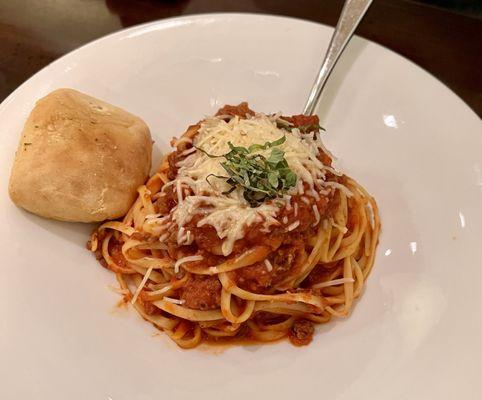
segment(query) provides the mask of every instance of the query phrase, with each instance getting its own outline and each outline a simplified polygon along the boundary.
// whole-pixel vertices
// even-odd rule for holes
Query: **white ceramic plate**
[[[0,106],[0,222],[0,399],[78,399],[103,400],[180,399],[291,399],[310,395],[330,399],[480,399],[482,362],[482,136],[480,120],[459,98],[428,74],[401,57],[365,40],[354,38],[330,80],[318,112],[327,132],[324,143],[340,158],[338,165],[366,186],[380,204],[383,228],[375,266],[364,294],[350,318],[320,327],[311,346],[296,349],[287,343],[266,346],[232,347],[220,352],[205,350],[182,351],[131,310],[118,310],[115,306],[118,297],[107,286],[114,283],[114,275],[100,267],[84,248],[91,226],[48,221],[18,210],[7,197],[7,180],[22,125],[37,99],[58,87],[72,87],[118,105],[143,117],[151,128],[158,151],[166,151],[170,137],[181,133],[186,126],[225,104],[247,100],[256,111],[300,113],[333,29],[299,20],[268,16],[240,15],[206,15],[161,21],[119,32],[90,44],[58,60],[25,83]]]

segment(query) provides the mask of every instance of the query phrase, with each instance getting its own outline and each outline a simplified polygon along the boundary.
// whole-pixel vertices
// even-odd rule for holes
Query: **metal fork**
[[[362,19],[371,4],[373,0],[346,0],[341,13],[324,59],[316,79],[314,83],[303,111],[304,115],[312,115],[319,101],[323,89],[332,71],[338,60],[352,36],[356,28]]]

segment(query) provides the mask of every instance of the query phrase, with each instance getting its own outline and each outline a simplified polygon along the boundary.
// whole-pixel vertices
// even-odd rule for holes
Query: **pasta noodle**
[[[163,331],[182,348],[192,348],[204,341],[227,342],[247,339],[261,342],[272,341],[288,336],[295,345],[307,344],[311,339],[314,324],[327,323],[334,317],[347,317],[353,308],[354,302],[360,295],[373,265],[380,227],[377,203],[356,181],[334,170],[331,164],[331,157],[324,151],[316,127],[303,132],[304,122],[318,124],[317,117],[283,117],[282,128],[276,125],[276,116],[264,116],[253,112],[243,103],[235,107],[227,106],[220,110],[217,116],[190,127],[181,139],[174,142],[176,150],[164,159],[157,173],[138,189],[139,196],[123,220],[103,224],[91,235],[90,248],[104,265],[115,273],[126,301],[131,301],[141,316]],[[288,165],[297,174],[297,183],[286,192],[251,205],[247,204],[241,187],[237,186],[229,193],[219,172],[211,172],[222,161],[203,150],[209,145],[209,152],[220,154],[225,139],[217,125],[223,126],[233,144],[269,154],[270,147],[262,148],[263,141],[258,138],[271,129],[274,135],[281,132],[286,136],[285,143],[280,145]],[[202,175],[203,162],[221,186],[211,187],[206,174]],[[255,135],[247,145],[245,136]]]

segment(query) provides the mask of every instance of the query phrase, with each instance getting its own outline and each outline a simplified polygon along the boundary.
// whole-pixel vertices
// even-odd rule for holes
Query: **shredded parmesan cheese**
[[[185,229],[184,227],[180,227],[177,234],[177,243],[181,245],[185,238]]]
[[[345,186],[339,183],[330,181],[328,181],[324,183],[325,186],[332,187],[339,190],[344,192],[348,198],[353,196],[353,193]]]
[[[153,269],[153,266],[151,266],[147,271],[144,276],[141,282],[137,288],[133,297],[131,300],[131,304],[135,304],[139,295],[141,291],[145,285]]]
[[[284,198],[286,201],[286,209],[287,211],[291,211],[292,208],[291,203],[291,196],[289,195],[285,195]]]
[[[178,205],[181,205],[183,200],[182,191],[182,182],[181,180],[177,180],[176,183],[176,189],[178,201]]]
[[[266,258],[265,260],[264,258],[264,262],[266,267],[269,272],[271,272],[273,268],[273,267],[270,261]]]
[[[187,231],[186,234],[186,238],[185,242],[187,246],[188,245],[192,244],[194,238],[192,236],[191,231]]]
[[[189,256],[181,258],[177,260],[174,266],[174,270],[176,274],[177,272],[178,274],[180,265],[185,264],[183,263],[190,262],[199,261],[203,259],[203,256],[199,255],[195,255],[193,256]]]
[[[169,237],[171,235],[167,232],[165,233],[159,237],[159,241],[162,242],[166,241]]]
[[[293,230],[297,228],[300,224],[300,221],[298,220],[294,222],[288,226],[286,230],[288,231],[288,232]]]
[[[184,142],[187,143],[192,143],[192,139],[190,137],[184,136],[179,139],[175,138],[173,138],[172,144],[173,146],[178,147],[179,145],[180,144]]]
[[[168,292],[171,288],[172,290],[172,285],[168,285],[156,291],[156,294],[162,294]]]
[[[318,208],[316,204],[315,204],[312,206],[315,217],[315,222],[311,225],[313,226],[315,226],[319,223],[320,219],[320,214]]]
[[[180,305],[184,304],[185,300],[176,299],[168,297],[163,297],[163,300],[167,301],[171,303]]]
[[[306,196],[319,200],[321,194],[332,188],[348,191],[343,185],[335,182],[325,182],[326,172],[336,172],[333,168],[325,165],[318,159],[320,151],[326,151],[318,134],[303,134],[296,127],[290,130],[280,129],[277,124],[277,116],[267,116],[262,113],[243,120],[236,116],[226,120],[219,116],[206,118],[200,125],[198,133],[192,140],[193,147],[180,153],[183,158],[176,165],[178,169],[176,179],[165,184],[162,191],[174,184],[178,205],[172,209],[168,219],[178,230],[177,241],[179,245],[190,244],[194,240],[193,236],[186,228],[196,214],[201,216],[197,220],[196,227],[212,226],[222,241],[221,250],[223,255],[227,256],[232,252],[235,242],[243,238],[250,226],[257,225],[260,231],[269,233],[273,226],[280,225],[279,215],[284,207],[288,211],[292,210],[291,195],[302,195],[301,200],[310,206],[310,201]],[[209,157],[208,155],[221,156],[230,151],[229,144],[248,148],[252,145],[275,141],[285,136],[286,140],[279,145],[290,168],[297,177],[297,184],[289,190],[282,198],[266,201],[256,207],[251,207],[243,195],[243,188],[239,187],[232,191],[228,191],[231,187],[224,179],[215,177],[227,175],[219,157]],[[271,153],[271,149],[260,149],[253,152],[268,158]],[[288,227],[289,232],[301,224],[297,221]],[[177,147],[185,138],[181,139],[174,142]],[[295,201],[295,217],[298,213],[298,207]],[[289,223],[283,219],[284,224]],[[180,264],[176,263],[178,269]]]

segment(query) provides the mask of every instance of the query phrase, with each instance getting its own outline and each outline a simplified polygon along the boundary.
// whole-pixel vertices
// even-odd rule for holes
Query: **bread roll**
[[[136,189],[145,182],[150,170],[151,163],[152,141],[148,127],[141,119],[117,107],[71,89],[59,89],[39,100],[26,121],[16,155],[10,178],[9,189],[10,196],[15,204],[31,212],[44,217],[65,221],[92,222],[121,217],[128,211],[136,197]]]

